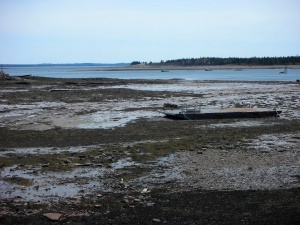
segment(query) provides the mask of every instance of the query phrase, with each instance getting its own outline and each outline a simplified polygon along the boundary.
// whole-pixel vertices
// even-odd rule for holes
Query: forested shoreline
[[[300,65],[300,56],[289,56],[285,57],[254,57],[246,58],[230,57],[228,58],[212,57],[190,58],[176,59],[157,62],[146,62],[134,61],[130,64],[133,65],[143,64],[148,65],[171,66],[201,66],[205,65],[209,66],[210,65],[214,66],[219,65],[234,65],[257,66],[264,66],[264,65],[268,66],[273,65]]]

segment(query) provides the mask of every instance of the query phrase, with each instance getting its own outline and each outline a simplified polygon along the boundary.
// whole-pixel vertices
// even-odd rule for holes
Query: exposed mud
[[[1,87],[0,92],[0,197],[2,201],[0,208],[0,222],[11,223],[20,222],[22,217],[25,224],[47,223],[42,213],[63,211],[63,216],[59,223],[74,223],[109,224],[139,223],[198,224],[237,224],[291,224],[300,217],[299,193],[300,161],[299,84],[286,82],[221,82],[173,80],[148,80],[76,79],[53,79],[33,77],[28,76],[0,82]],[[199,104],[206,107],[248,107],[277,108],[283,111],[280,118],[211,120],[193,121],[175,121],[165,118],[159,111],[165,103],[179,104]],[[225,203],[233,208],[219,207]],[[243,208],[243,212],[239,212],[238,207]],[[270,215],[277,215],[276,220]],[[196,209],[197,204],[202,207]],[[288,215],[290,219],[283,218]]]

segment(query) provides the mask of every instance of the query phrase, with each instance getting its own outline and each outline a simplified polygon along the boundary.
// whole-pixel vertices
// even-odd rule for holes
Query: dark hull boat
[[[274,117],[279,117],[279,114],[283,112],[275,109],[271,110],[259,108],[221,108],[219,109],[174,109],[164,110],[160,112],[164,114],[168,117],[175,119],[190,120],[213,119],[217,119],[238,118],[251,118]]]

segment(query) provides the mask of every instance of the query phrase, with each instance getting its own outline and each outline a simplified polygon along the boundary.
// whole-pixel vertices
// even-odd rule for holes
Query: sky
[[[300,0],[173,0],[79,0],[0,0],[0,64],[70,63],[113,63],[138,61],[145,62],[157,62],[164,60],[187,58],[212,57],[265,57],[295,56],[300,54]]]

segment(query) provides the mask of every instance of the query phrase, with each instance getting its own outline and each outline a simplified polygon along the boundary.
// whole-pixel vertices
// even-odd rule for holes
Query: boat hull
[[[212,119],[220,119],[241,118],[252,118],[273,117],[278,117],[281,112],[282,114],[282,111],[276,110],[270,110],[254,108],[231,108],[227,109],[206,109],[204,110],[191,112],[187,111],[187,112],[180,110],[168,110],[162,111],[166,116],[174,119],[191,120]]]

